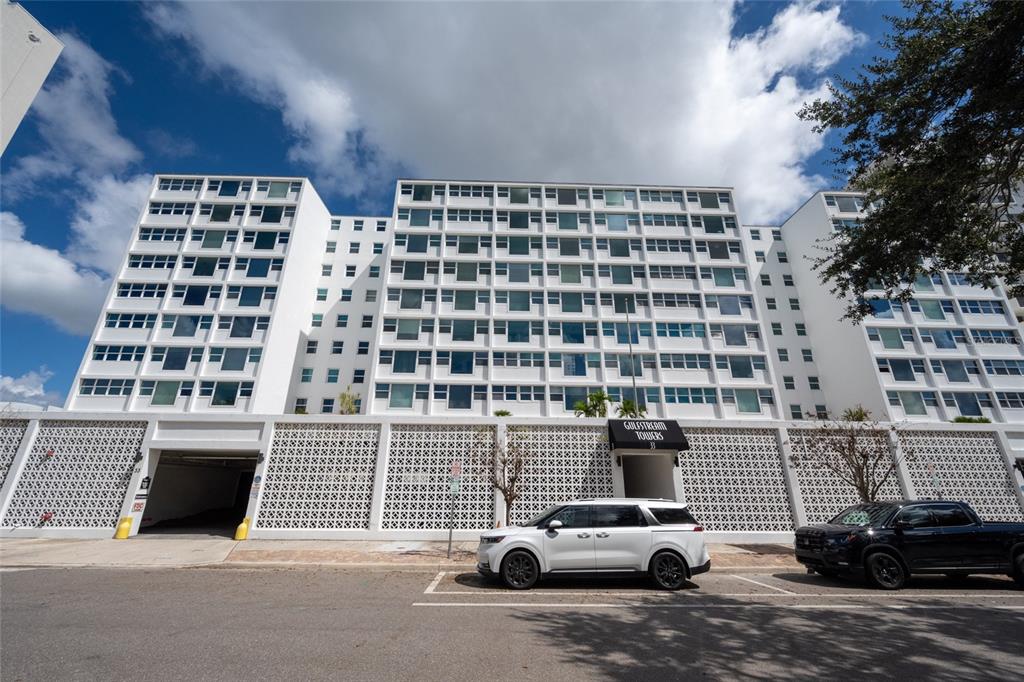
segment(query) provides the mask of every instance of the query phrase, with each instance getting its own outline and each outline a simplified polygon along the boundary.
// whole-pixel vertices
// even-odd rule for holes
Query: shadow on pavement
[[[591,578],[561,577],[545,578],[538,582],[530,591],[537,592],[556,590],[571,590],[575,591],[592,590],[615,590],[646,591],[657,594],[666,592],[653,586],[648,578],[635,576],[617,577],[602,577]],[[477,573],[466,572],[455,576],[454,580],[458,585],[483,591],[508,589],[498,578],[488,579]],[[689,582],[680,591],[697,589],[699,585]]]
[[[555,649],[555,655],[578,670],[578,679],[647,680],[690,678],[733,679],[740,677],[803,679],[862,679],[868,677],[972,680],[1021,678],[1021,613],[952,605],[937,599],[915,602],[915,609],[815,609],[759,604],[718,597],[714,605],[690,606],[649,604],[643,609],[516,610],[511,617],[543,634],[542,642]]]
[[[994,575],[979,575],[962,578],[949,578],[943,575],[914,575],[909,581],[905,590],[925,589],[930,590],[940,590],[953,592],[976,591],[982,594],[986,591],[999,590],[1016,590],[1015,584],[1010,578]],[[868,585],[862,576],[852,575],[829,578],[815,574],[788,572],[765,573],[792,585],[806,586],[813,589],[823,587],[848,589],[854,591],[872,590],[876,589]],[[879,594],[886,592],[878,589]]]

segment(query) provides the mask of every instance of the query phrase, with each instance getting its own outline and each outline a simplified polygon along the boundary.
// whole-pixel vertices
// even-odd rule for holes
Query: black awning
[[[673,420],[665,420],[636,419],[632,420],[608,420],[610,449],[641,449],[677,451],[689,449],[689,445],[678,423]]]

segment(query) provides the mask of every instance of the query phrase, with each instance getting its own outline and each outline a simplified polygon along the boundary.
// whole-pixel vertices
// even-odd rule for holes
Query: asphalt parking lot
[[[855,581],[834,581],[793,571],[733,574],[715,572],[697,577],[689,587],[673,594],[654,590],[643,580],[546,581],[530,592],[511,592],[472,573],[320,567],[285,569],[35,569],[0,571],[0,675],[4,680],[65,679],[320,679],[457,680],[504,679],[537,680],[709,678],[797,678],[1020,679],[1024,621],[1024,593],[1003,577],[975,577],[958,583],[941,577],[915,579],[909,589],[896,593],[876,592]]]

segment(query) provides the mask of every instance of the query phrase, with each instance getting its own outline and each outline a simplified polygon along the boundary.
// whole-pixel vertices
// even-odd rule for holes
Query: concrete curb
[[[450,572],[476,572],[475,563],[442,563],[434,564],[390,562],[354,562],[350,563],[217,561],[217,562],[173,564],[102,564],[93,563],[73,564],[68,563],[56,564],[28,564],[0,565],[0,572],[12,570],[61,569],[153,570],[178,569],[254,570],[268,569],[275,570],[293,569],[297,570],[324,569],[368,569],[374,572],[392,571],[434,573],[443,571]],[[739,573],[760,574],[779,572],[791,572],[806,573],[804,566],[777,566],[760,566],[712,567],[709,572],[719,574]]]

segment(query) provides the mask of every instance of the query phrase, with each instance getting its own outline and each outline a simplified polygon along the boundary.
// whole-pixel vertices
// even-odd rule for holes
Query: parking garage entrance
[[[143,534],[155,534],[232,536],[236,528],[245,516],[259,453],[249,452],[164,451],[159,453],[159,458],[149,486],[148,495],[139,532]]]
[[[674,481],[675,471],[673,454],[659,454],[622,455],[621,459],[624,493],[625,497],[642,498],[663,498],[673,500],[677,499]]]
[[[623,494],[627,497],[644,498],[661,498],[677,500],[679,496],[676,467],[680,452],[689,449],[689,444],[678,423],[671,420],[627,419],[623,420],[608,420],[608,430],[610,450],[616,459],[616,463],[621,469]]]

